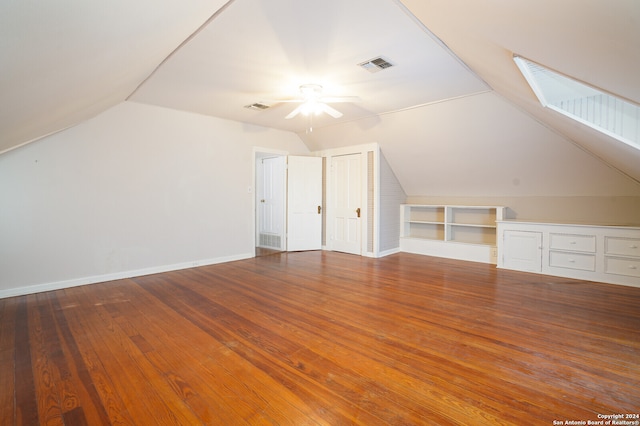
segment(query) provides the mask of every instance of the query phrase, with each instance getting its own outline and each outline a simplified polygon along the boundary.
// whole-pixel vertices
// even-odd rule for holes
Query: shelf
[[[447,222],[451,224],[467,225],[490,226],[495,227],[496,225],[497,216],[503,216],[498,213],[498,207],[456,206],[450,206],[447,210]]]
[[[472,244],[482,244],[494,246],[496,245],[496,233],[495,228],[492,228],[480,226],[463,226],[451,225],[450,231],[447,240],[453,242],[460,242]]]
[[[460,206],[438,205],[418,205],[406,204],[401,206],[401,249],[413,252],[444,257],[478,261],[489,263],[496,263],[495,255],[496,249],[496,221],[504,218],[504,207],[492,206]]]
[[[494,225],[471,224],[454,223],[450,223],[449,225],[453,227],[462,227],[477,228],[481,228],[496,229],[496,226]]]
[[[445,222],[445,210],[444,206],[411,205],[406,205],[409,209],[405,218],[407,220],[411,222],[443,223]]]
[[[409,227],[404,236],[411,238],[419,238],[428,239],[443,240],[445,236],[445,231],[444,224],[420,222],[411,222]]]

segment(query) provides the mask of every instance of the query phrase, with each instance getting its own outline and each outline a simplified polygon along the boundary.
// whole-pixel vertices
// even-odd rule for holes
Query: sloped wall
[[[301,155],[310,152],[294,134],[193,114],[128,102],[124,102],[83,124],[0,156],[0,297],[153,272],[252,256],[254,247],[252,201],[254,146],[270,148]]]
[[[511,214],[517,219],[543,220],[567,222],[577,218],[581,222],[623,224],[640,221],[637,207],[640,203],[640,184],[564,137],[546,127],[494,93],[486,93],[319,129],[310,134],[300,135],[311,149],[321,146],[336,146],[376,141],[379,145],[410,201],[426,200],[440,204],[452,199],[471,201],[483,205],[509,205],[513,201],[518,201]]]
[[[379,234],[380,242],[379,251],[383,253],[391,251],[395,249],[399,249],[400,231],[400,204],[405,203],[407,196],[386,159],[382,151],[380,154],[380,230]]]

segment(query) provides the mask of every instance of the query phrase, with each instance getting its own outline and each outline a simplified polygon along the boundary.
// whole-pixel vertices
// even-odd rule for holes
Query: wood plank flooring
[[[290,425],[552,425],[554,421],[599,421],[599,414],[640,414],[640,289],[499,270],[495,266],[400,253],[379,260],[320,251],[279,254],[217,265],[0,300],[0,425],[64,424],[211,425],[275,424]]]

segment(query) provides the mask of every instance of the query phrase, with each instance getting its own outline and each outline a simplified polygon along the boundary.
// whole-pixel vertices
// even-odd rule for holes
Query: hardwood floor
[[[330,252],[303,252],[279,254],[224,264],[0,300],[0,425],[66,424],[211,425],[270,424],[311,425],[381,424],[476,425],[552,425],[554,421],[599,421],[598,414],[640,414],[640,289],[498,270],[494,266],[405,254],[373,259]]]

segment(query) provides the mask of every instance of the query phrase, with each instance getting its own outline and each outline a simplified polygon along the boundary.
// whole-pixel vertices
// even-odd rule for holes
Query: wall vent
[[[269,105],[262,103],[256,102],[258,103],[248,104],[250,105],[245,105],[245,108],[252,109],[260,110],[264,110],[270,108],[270,105]]]
[[[260,233],[259,236],[259,247],[267,248],[280,249],[282,248],[281,243],[282,243],[280,235]]]
[[[390,62],[382,57],[377,57],[361,63],[357,65],[371,73],[375,73],[388,68],[389,68],[395,65]]]

